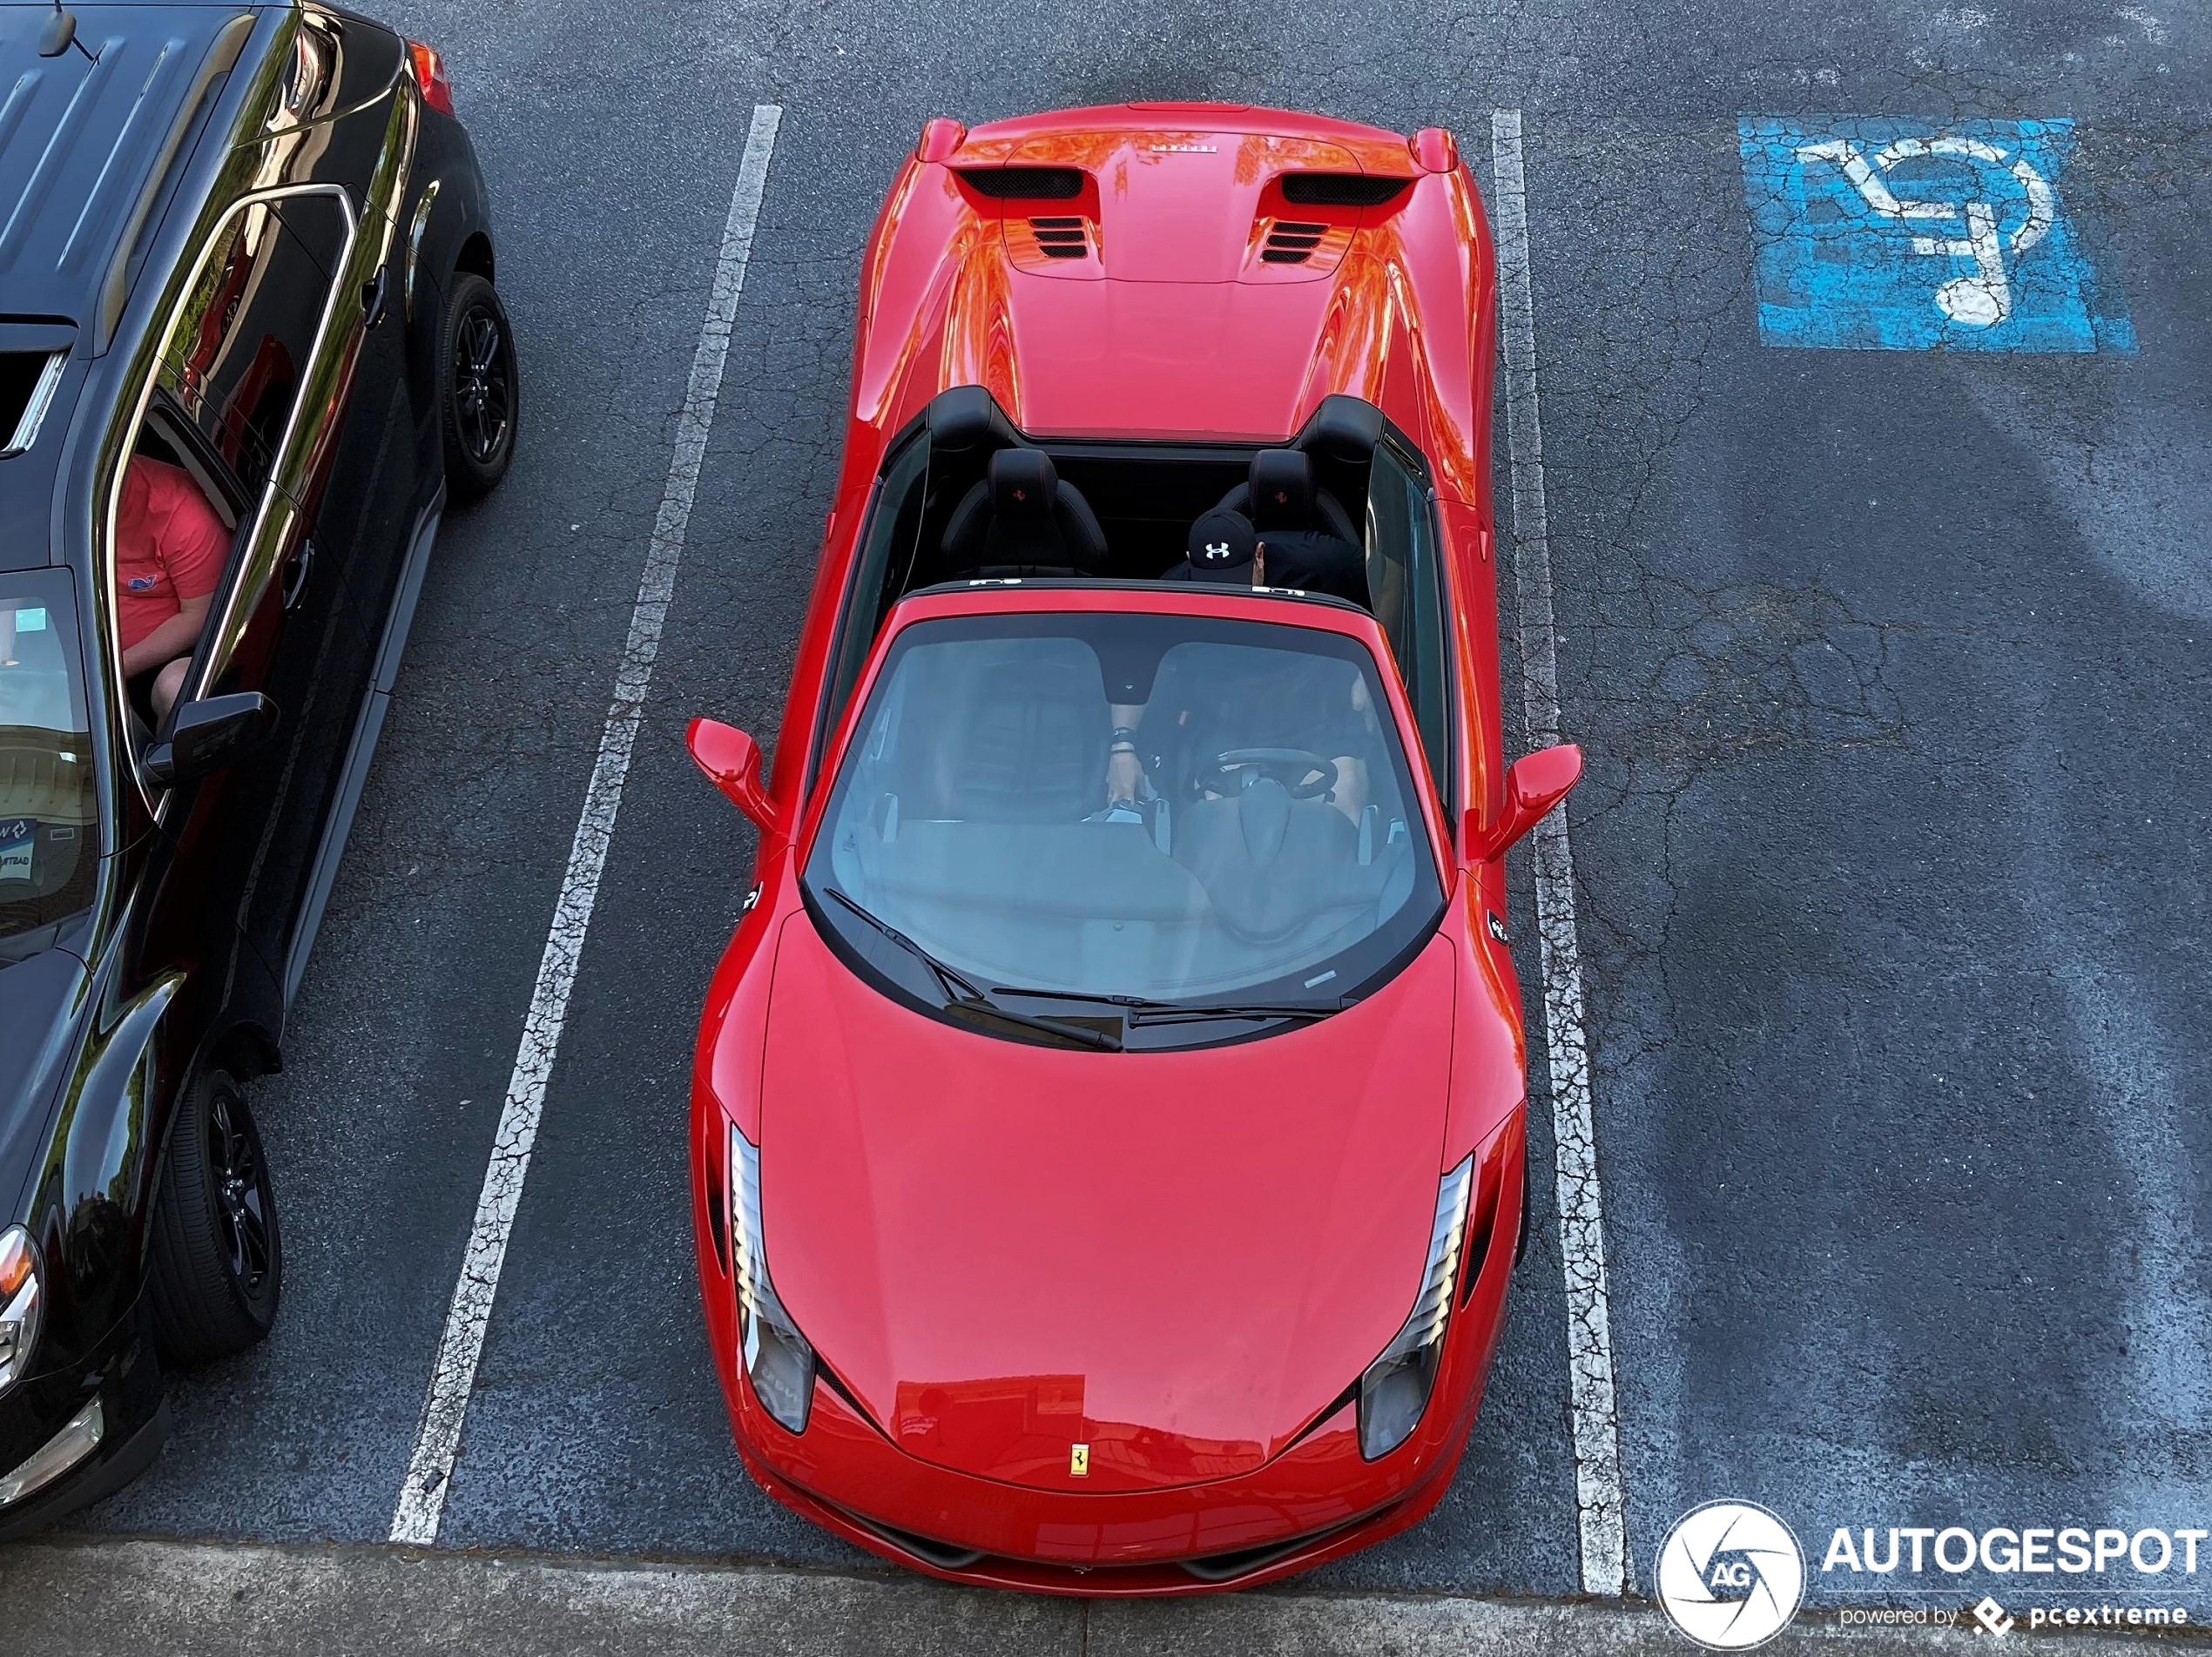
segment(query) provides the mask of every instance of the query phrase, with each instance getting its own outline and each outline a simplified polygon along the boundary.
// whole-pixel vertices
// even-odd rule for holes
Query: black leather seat
[[[1246,482],[1237,486],[1218,504],[1220,509],[1244,513],[1264,540],[1271,532],[1308,532],[1332,535],[1358,547],[1362,539],[1345,510],[1334,496],[1316,486],[1309,455],[1298,448],[1261,449],[1253,458]]]
[[[986,479],[974,486],[955,508],[941,543],[948,579],[1097,576],[1105,570],[1109,549],[1098,521],[1079,492],[1059,478],[1049,457],[1036,449],[1010,447],[992,454]]]

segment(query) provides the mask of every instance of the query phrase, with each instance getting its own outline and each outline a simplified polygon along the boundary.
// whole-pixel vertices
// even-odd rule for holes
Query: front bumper
[[[23,1380],[0,1400],[0,1478],[39,1452],[90,1401],[99,1399],[103,1431],[97,1448],[54,1480],[0,1507],[0,1542],[21,1536],[117,1492],[135,1479],[152,1462],[166,1438],[169,1418],[160,1369],[138,1315],[133,1311],[86,1358]]]
[[[1407,1483],[1386,1476],[1380,1485],[1393,1492],[1373,1503],[1376,1467],[1359,1459],[1350,1408],[1271,1465],[1245,1478],[1133,1495],[1067,1497],[955,1473],[903,1455],[831,1389],[819,1391],[807,1432],[815,1454],[768,1462],[739,1431],[737,1442],[749,1473],[779,1501],[837,1535],[892,1561],[953,1582],[1026,1591],[1102,1597],[1152,1597],[1238,1590],[1290,1575],[1369,1546],[1424,1519],[1447,1491],[1474,1416],[1470,1407],[1444,1454]],[[783,1470],[796,1459],[844,1495],[929,1529],[909,1531],[801,1483]],[[1355,1466],[1365,1479],[1345,1484]]]
[[[967,1584],[1091,1596],[1144,1597],[1239,1589],[1287,1576],[1367,1546],[1424,1519],[1446,1493],[1473,1427],[1501,1324],[1523,1196],[1516,1181],[1496,1217],[1467,1299],[1456,1309],[1427,1413],[1407,1443],[1375,1463],[1360,1457],[1354,1408],[1348,1402],[1267,1465],[1235,1478],[1128,1493],[1079,1494],[1028,1488],[954,1471],[904,1453],[828,1381],[819,1376],[806,1431],[792,1436],[760,1407],[736,1361],[734,1300],[709,1290],[708,1326],[738,1450],[752,1477],[786,1505],[853,1544],[912,1569]]]

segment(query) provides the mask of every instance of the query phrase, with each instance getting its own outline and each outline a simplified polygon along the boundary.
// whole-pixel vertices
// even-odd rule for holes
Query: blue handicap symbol
[[[2136,349],[2133,327],[2116,287],[2101,280],[2060,200],[2058,183],[2074,145],[2071,120],[1976,120],[1946,125],[1832,116],[1805,120],[1746,117],[1738,123],[1747,205],[1752,219],[1761,335],[1767,345],[1809,347],[2082,352]]]

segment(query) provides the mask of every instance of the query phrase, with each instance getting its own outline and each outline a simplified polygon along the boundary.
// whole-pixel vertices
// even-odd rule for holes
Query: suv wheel
[[[202,1364],[243,1351],[265,1338],[273,1323],[280,1297],[282,1252],[272,1185],[256,1125],[239,1084],[226,1072],[210,1071],[195,1082],[180,1101],[155,1205],[150,1283],[156,1344],[165,1362],[181,1366]]]
[[[516,361],[508,317],[491,282],[466,272],[455,274],[442,324],[438,349],[442,374],[441,419],[448,494],[457,502],[473,500],[489,492],[502,477],[513,456],[519,407]]]

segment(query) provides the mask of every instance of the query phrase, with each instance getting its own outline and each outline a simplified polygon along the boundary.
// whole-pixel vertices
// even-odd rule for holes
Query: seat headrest
[[[1314,513],[1314,483],[1310,458],[1300,450],[1263,449],[1255,455],[1249,473],[1252,522],[1258,529],[1309,528]]]
[[[994,513],[1001,521],[1045,520],[1051,517],[1058,487],[1056,470],[1049,456],[1038,450],[1016,447],[995,451],[989,461],[988,478]]]
[[[1211,579],[1250,569],[1257,541],[1251,522],[1240,513],[1217,508],[1201,515],[1191,527],[1187,545],[1188,558],[1194,572]]]

